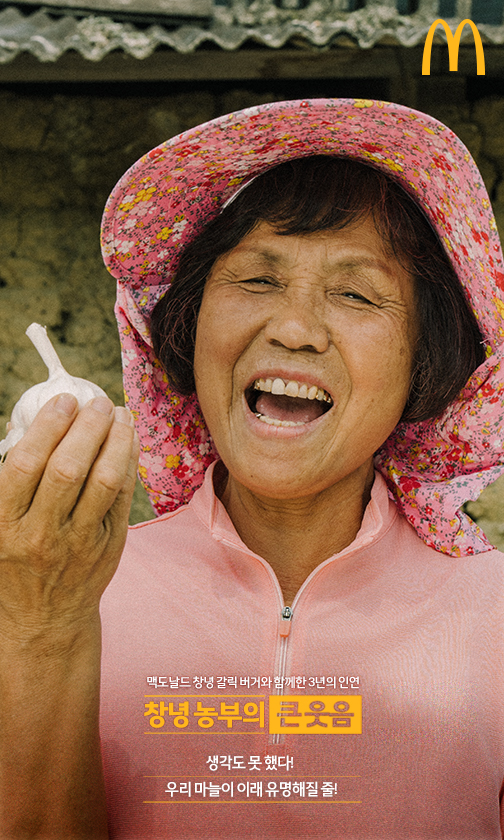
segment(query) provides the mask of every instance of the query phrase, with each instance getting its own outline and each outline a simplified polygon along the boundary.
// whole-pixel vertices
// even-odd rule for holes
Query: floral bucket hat
[[[267,104],[230,114],[182,133],[144,155],[119,181],[108,200],[103,217],[102,248],[105,262],[118,284],[116,311],[121,339],[127,404],[136,419],[141,445],[139,473],[158,515],[186,503],[202,482],[205,468],[218,457],[201,413],[196,395],[183,397],[173,390],[152,350],[149,329],[150,312],[170,284],[184,248],[241,188],[256,176],[289,159],[318,154],[349,157],[378,168],[402,184],[425,213],[441,240],[477,317],[487,344],[487,359],[471,377],[456,401],[438,418],[417,423],[400,423],[375,457],[376,468],[384,475],[394,502],[428,545],[454,556],[483,552],[491,547],[481,530],[460,509],[464,502],[475,497],[504,471],[504,368],[501,362],[501,345],[504,339],[504,267],[498,232],[482,178],[468,150],[451,130],[427,115],[403,106],[380,101],[356,99],[318,99]]]

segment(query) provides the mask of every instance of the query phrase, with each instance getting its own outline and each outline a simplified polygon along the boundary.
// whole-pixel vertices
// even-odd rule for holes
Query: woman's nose
[[[281,345],[291,350],[308,350],[313,352],[322,353],[328,349],[330,341],[328,331],[323,316],[323,304],[312,295],[286,293],[281,299],[277,300],[276,307],[265,328],[265,335],[268,341],[274,344]]]

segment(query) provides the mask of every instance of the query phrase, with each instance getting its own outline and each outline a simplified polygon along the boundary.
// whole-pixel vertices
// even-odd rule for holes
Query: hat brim
[[[495,334],[495,306],[490,306],[489,318],[485,318],[486,302],[473,300],[479,292],[476,273],[491,272],[484,280],[485,287],[504,285],[499,239],[484,183],[467,149],[451,130],[426,114],[396,104],[369,100],[320,99],[273,103],[230,114],[185,132],[150,151],[131,167],[114,188],[104,212],[102,243],[105,264],[123,287],[148,297],[141,309],[146,315],[170,283],[184,248],[222,208],[244,182],[287,160],[317,154],[350,157],[373,166],[400,182],[422,208],[439,235],[470,300],[478,312],[481,328],[493,348],[503,337]],[[493,275],[487,259],[488,252],[496,255]]]

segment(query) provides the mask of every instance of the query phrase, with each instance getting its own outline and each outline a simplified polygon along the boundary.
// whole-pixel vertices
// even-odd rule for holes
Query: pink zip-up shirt
[[[204,483],[187,506],[131,529],[119,570],[103,598],[102,736],[111,838],[146,840],[213,838],[252,840],[323,838],[334,840],[429,840],[495,840],[502,837],[499,802],[504,779],[504,556],[497,551],[456,559],[427,547],[390,501],[383,478],[377,474],[360,530],[353,543],[318,566],[303,584],[287,614],[277,579],[268,563],[245,547],[214,491],[210,467]],[[362,733],[352,731],[362,703]]]

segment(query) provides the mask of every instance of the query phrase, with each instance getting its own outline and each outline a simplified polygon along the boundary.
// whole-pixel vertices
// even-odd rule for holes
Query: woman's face
[[[408,396],[416,334],[414,280],[395,258],[386,253],[372,219],[341,230],[282,236],[269,224],[262,221],[239,245],[216,261],[206,283],[197,326],[194,367],[197,393],[207,425],[231,478],[258,495],[278,499],[292,499],[319,494],[350,477],[368,476],[374,452],[382,445],[401,417]]]

